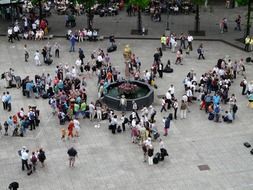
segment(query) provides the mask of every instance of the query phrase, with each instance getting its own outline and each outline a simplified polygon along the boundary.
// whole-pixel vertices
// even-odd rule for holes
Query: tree
[[[94,15],[93,14],[91,8],[98,2],[99,4],[99,1],[93,0],[71,0],[74,4],[76,3],[80,4],[84,6],[87,12],[86,14],[87,18],[87,25],[88,29],[92,29],[93,28],[92,24]]]
[[[249,1],[247,0],[235,0],[239,6],[243,6],[247,5]]]
[[[195,0],[191,1],[196,5],[196,9],[195,22],[195,26],[194,31],[195,33],[199,33],[200,29],[200,22],[199,11],[199,7],[205,3],[205,0]]]
[[[138,11],[137,24],[137,30],[140,35],[142,32],[142,20],[141,11],[149,5],[150,1],[151,0],[129,0],[128,3],[128,4],[135,5],[138,7]]]
[[[31,1],[33,5],[35,5],[39,7],[39,20],[41,20],[43,16],[42,15],[42,0],[33,0]]]

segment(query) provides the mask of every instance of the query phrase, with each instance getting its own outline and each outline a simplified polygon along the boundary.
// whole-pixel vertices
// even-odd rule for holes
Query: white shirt
[[[172,97],[170,93],[171,92],[166,92],[166,99],[169,99],[169,101]]]
[[[192,42],[193,41],[193,37],[192,36],[188,36],[187,38],[188,42]]]
[[[12,31],[13,32],[11,28],[9,28],[8,31],[8,35],[12,35]]]
[[[75,63],[76,65],[76,66],[80,67],[81,65],[81,60],[79,59],[77,59]]]
[[[174,94],[175,93],[175,89],[173,85],[173,88],[172,86],[169,88],[170,94]]]
[[[29,154],[25,151],[27,150],[22,150],[21,153],[21,159],[24,160],[28,160],[29,158]]]
[[[89,112],[93,113],[94,112],[95,106],[93,104],[89,104]]]
[[[98,62],[102,62],[103,60],[102,56],[100,54],[97,58]]]

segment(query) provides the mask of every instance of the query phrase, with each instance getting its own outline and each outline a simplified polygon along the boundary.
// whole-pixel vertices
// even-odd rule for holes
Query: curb
[[[221,42],[225,44],[233,47],[238,49],[242,51],[245,51],[244,48],[227,41],[222,39],[203,38],[197,38],[193,40],[196,41],[206,41]],[[119,36],[115,36],[115,39],[128,40],[160,40],[160,38],[158,37],[135,37]],[[54,35],[54,38],[66,38],[66,36],[60,35]],[[1,37],[8,36],[5,34],[0,34]],[[104,39],[109,39],[109,36],[104,36]]]

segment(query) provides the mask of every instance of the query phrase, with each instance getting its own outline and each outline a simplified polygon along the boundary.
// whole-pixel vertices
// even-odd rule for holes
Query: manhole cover
[[[210,167],[207,165],[199,165],[198,167],[200,171],[210,170]]]

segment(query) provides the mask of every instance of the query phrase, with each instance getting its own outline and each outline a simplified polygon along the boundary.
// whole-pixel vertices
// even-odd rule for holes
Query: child
[[[65,141],[66,131],[66,129],[64,128],[61,129],[61,135],[62,133],[61,138],[61,140]]]

